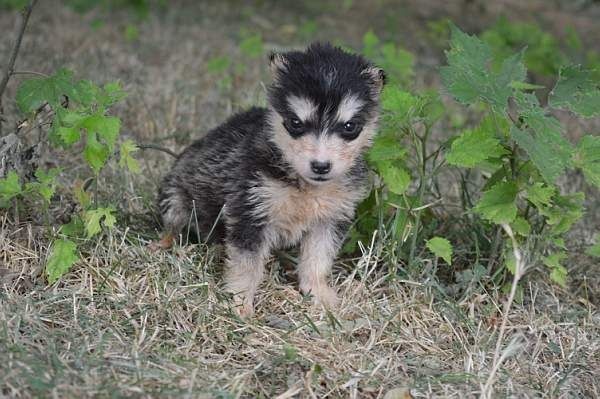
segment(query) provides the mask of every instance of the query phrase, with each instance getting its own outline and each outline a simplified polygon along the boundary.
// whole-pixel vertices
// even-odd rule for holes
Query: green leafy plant
[[[399,260],[406,260],[409,266],[414,266],[416,257],[418,238],[422,236],[422,217],[429,207],[424,204],[425,193],[431,191],[433,179],[440,167],[440,148],[432,152],[427,149],[433,127],[443,115],[443,108],[437,93],[427,91],[419,93],[405,89],[414,73],[412,67],[413,56],[403,50],[392,53],[390,44],[381,44],[378,38],[371,32],[367,32],[364,37],[364,53],[387,66],[386,72],[391,70],[391,80],[383,91],[381,100],[382,112],[380,123],[380,131],[374,140],[373,145],[367,156],[367,161],[377,175],[372,193],[357,209],[358,218],[344,248],[346,252],[354,252],[358,241],[370,241],[374,230],[385,235],[390,246],[388,253],[391,257],[389,264],[395,268]],[[410,189],[414,179],[418,182],[414,190]]]
[[[600,85],[592,77],[592,73],[575,66],[565,66],[560,68],[558,81],[550,93],[548,107],[542,107],[537,97],[528,90],[523,50],[500,60],[488,44],[453,27],[451,47],[447,53],[448,65],[441,69],[442,80],[448,92],[462,104],[486,108],[484,119],[476,128],[463,131],[452,144],[446,155],[447,163],[460,167],[478,169],[489,175],[480,199],[472,210],[493,224],[509,224],[525,241],[529,237],[538,237],[538,251],[545,253],[544,262],[551,270],[551,278],[559,284],[565,285],[567,270],[560,263],[566,256],[563,236],[582,215],[583,193],[560,194],[556,179],[567,171],[577,168],[582,170],[588,182],[598,186],[599,137],[584,136],[577,148],[565,138],[563,125],[549,113],[551,108],[564,108],[582,117],[599,116]]]
[[[487,273],[502,279],[505,270],[514,274],[515,266],[511,240],[503,241],[501,234],[505,225],[516,235],[514,242],[534,250],[533,257],[541,260],[548,268],[552,280],[561,285],[566,284],[567,270],[562,263],[567,253],[564,236],[584,213],[582,193],[561,193],[555,181],[567,171],[581,170],[589,183],[599,187],[600,137],[587,135],[575,146],[565,138],[563,125],[549,113],[552,108],[566,109],[583,117],[597,116],[600,112],[598,101],[599,84],[595,73],[577,66],[560,67],[558,79],[549,96],[548,106],[543,107],[533,91],[541,87],[527,82],[526,49],[500,57],[486,41],[465,34],[452,25],[451,49],[447,52],[448,64],[440,69],[441,78],[447,92],[479,117],[479,122],[472,126],[456,123],[445,109],[436,93],[406,88],[401,79],[395,79],[385,88],[381,99],[382,111],[380,129],[366,158],[377,175],[372,193],[358,208],[358,217],[344,248],[348,253],[356,250],[357,241],[369,242],[374,230],[386,236],[392,265],[408,265],[407,272],[415,271],[423,246],[455,267],[453,246],[448,239],[436,236],[437,223],[430,210],[444,198],[436,189],[440,172],[457,171],[461,177],[460,187],[465,215],[456,216],[458,224],[472,226],[469,237],[456,238],[462,241],[473,239],[475,259],[465,259],[477,271],[470,274],[480,276],[487,270],[481,264],[481,259],[488,259]],[[459,129],[442,143],[433,143],[432,130],[441,120]],[[364,36],[365,53],[374,56],[380,51],[381,43],[371,31]],[[491,267],[503,264],[507,267],[496,271]]]
[[[53,146],[73,150],[81,155],[83,159],[90,168],[96,188],[93,202],[81,184],[75,185],[73,193],[78,200],[81,210],[80,214],[71,216],[71,222],[50,233],[54,237],[46,266],[46,273],[51,284],[70,269],[73,264],[80,258],[78,242],[84,242],[102,232],[102,224],[107,228],[113,227],[116,222],[114,207],[98,207],[97,187],[99,174],[115,152],[121,125],[120,119],[109,115],[109,108],[126,96],[117,81],[100,86],[88,80],[75,80],[71,71],[61,69],[51,76],[24,80],[19,86],[16,96],[16,102],[20,110],[33,122],[38,114],[44,113],[53,119],[48,134],[48,139]],[[20,201],[41,202],[46,212],[59,185],[57,179],[61,171],[57,168],[46,171],[39,169],[35,172],[35,180],[22,184],[17,173],[11,170],[5,178],[0,179],[0,206],[7,207]],[[139,171],[139,165],[132,155],[138,147],[129,139],[121,143],[119,165],[123,168],[135,173]]]

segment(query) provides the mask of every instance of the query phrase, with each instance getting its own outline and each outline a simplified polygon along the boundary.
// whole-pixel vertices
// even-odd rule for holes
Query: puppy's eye
[[[304,133],[305,127],[304,125],[299,119],[295,118],[290,118],[284,125],[288,131],[292,136],[299,136]]]
[[[354,133],[356,129],[357,126],[356,123],[349,121],[344,124],[344,129],[345,133]]]
[[[301,121],[295,118],[291,118],[293,119],[290,119],[290,126],[295,129],[299,129],[303,126]]]
[[[342,127],[341,131],[341,135],[344,139],[348,140],[352,140],[356,138],[359,134],[362,128],[358,123],[351,121],[347,121]]]

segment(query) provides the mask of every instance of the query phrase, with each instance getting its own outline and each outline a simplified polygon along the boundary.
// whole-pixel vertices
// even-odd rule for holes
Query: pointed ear
[[[369,66],[363,70],[361,74],[365,75],[373,86],[373,93],[378,96],[381,92],[386,82],[386,77],[385,72],[381,68],[374,66]]]
[[[275,79],[283,72],[287,71],[287,61],[284,55],[280,53],[273,53],[275,52],[269,54],[269,66],[272,74]]]

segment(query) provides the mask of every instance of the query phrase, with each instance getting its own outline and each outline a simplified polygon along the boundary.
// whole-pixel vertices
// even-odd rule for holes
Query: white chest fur
[[[306,184],[298,188],[270,178],[264,178],[261,185],[253,189],[253,198],[256,209],[256,214],[267,218],[268,229],[271,233],[273,244],[293,245],[302,237],[303,233],[319,223],[326,223],[335,220],[342,220],[352,218],[356,204],[363,197],[363,191],[360,187],[352,188],[341,182],[333,182],[320,185],[312,185]]]

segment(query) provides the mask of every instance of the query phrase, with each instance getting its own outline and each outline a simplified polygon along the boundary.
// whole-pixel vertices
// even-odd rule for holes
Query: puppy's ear
[[[279,53],[272,52],[269,56],[269,65],[273,78],[276,79],[280,76],[279,75],[287,71],[287,60],[283,54]]]
[[[375,66],[369,66],[362,71],[362,74],[366,76],[373,88],[373,95],[378,96],[381,92],[386,82],[386,75],[383,69]]]

